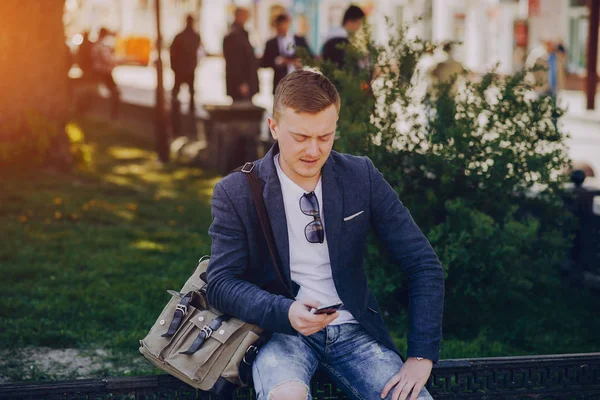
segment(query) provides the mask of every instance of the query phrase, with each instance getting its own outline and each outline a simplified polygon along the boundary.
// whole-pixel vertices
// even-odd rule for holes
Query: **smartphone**
[[[316,309],[313,308],[312,311],[315,314],[325,314],[329,315],[334,313],[343,306],[343,303],[339,302],[341,303],[327,304],[329,305],[323,305]]]

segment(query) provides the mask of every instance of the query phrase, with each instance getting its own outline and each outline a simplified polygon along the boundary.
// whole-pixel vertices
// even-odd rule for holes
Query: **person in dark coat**
[[[174,73],[175,79],[174,85],[172,91],[172,101],[175,106],[179,106],[177,98],[182,84],[185,83],[188,87],[190,98],[190,115],[195,109],[194,92],[195,70],[198,64],[198,52],[201,45],[201,39],[199,34],[194,29],[194,18],[189,14],[186,19],[186,26],[184,30],[175,36],[170,48],[170,59],[171,67]]]
[[[93,65],[92,50],[93,44],[89,38],[89,31],[85,31],[82,35],[82,42],[79,46],[76,56],[76,61],[82,72],[84,77],[89,78],[89,76],[93,70]]]
[[[122,62],[116,58],[114,52],[114,33],[103,27],[99,31],[97,41],[91,46],[92,70],[92,75],[94,79],[105,86],[111,92],[111,117],[116,120],[118,116],[120,101],[120,91],[112,75],[113,69]]]
[[[288,74],[301,67],[300,61],[296,51],[299,48],[304,48],[312,58],[312,53],[305,38],[301,36],[288,34],[291,21],[289,15],[283,14],[275,18],[275,27],[277,35],[266,42],[265,49],[261,62],[261,67],[266,68],[271,68],[274,70],[273,83],[273,94],[279,82],[279,81]]]
[[[342,27],[335,28],[330,31],[322,48],[322,59],[336,64],[338,68],[343,68],[345,63],[346,52],[343,47],[349,44],[349,34],[352,34],[359,30],[365,18],[365,14],[360,7],[352,5],[345,11],[342,23]]]
[[[235,12],[235,19],[229,31],[224,38],[223,43],[223,50],[226,66],[226,84],[227,94],[235,101],[250,101],[254,95],[259,92],[258,67],[258,62],[244,26],[249,16],[248,10],[244,8],[237,8]]]

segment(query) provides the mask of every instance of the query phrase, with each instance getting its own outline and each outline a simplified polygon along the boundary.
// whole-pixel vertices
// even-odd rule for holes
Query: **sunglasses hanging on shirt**
[[[306,215],[311,216],[315,219],[306,226],[304,231],[306,240],[311,243],[324,243],[324,230],[320,214],[319,205],[316,194],[313,192],[304,194],[300,199],[300,210]]]

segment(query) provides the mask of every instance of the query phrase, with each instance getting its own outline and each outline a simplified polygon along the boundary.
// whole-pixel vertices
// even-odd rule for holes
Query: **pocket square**
[[[343,218],[344,221],[348,221],[351,220],[356,217],[362,214],[363,212],[364,214],[364,211],[360,211],[360,212],[354,214],[350,216]]]

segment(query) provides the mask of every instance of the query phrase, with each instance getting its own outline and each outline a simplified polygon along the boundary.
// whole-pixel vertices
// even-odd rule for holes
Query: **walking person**
[[[195,71],[198,64],[198,54],[202,43],[200,36],[194,28],[194,17],[189,14],[186,18],[186,25],[183,31],[176,35],[170,47],[170,60],[171,68],[174,73],[174,84],[171,95],[172,109],[177,114],[175,118],[178,118],[179,104],[178,95],[182,84],[186,84],[190,95],[189,114],[194,116],[195,108]]]
[[[259,64],[249,39],[248,34],[244,27],[249,17],[249,10],[240,7],[235,10],[234,21],[229,31],[224,38],[223,43],[223,50],[226,66],[226,84],[227,94],[232,98],[234,102],[241,101],[250,101],[255,94],[259,92],[258,67]]]
[[[322,74],[304,70],[290,73],[280,81],[274,96],[273,116],[269,120],[269,128],[276,142],[266,156],[253,164],[252,169],[264,183],[263,196],[273,232],[283,279],[294,298],[273,294],[263,289],[276,280],[266,241],[263,236],[248,184],[243,172],[234,172],[215,185],[212,201],[212,223],[209,230],[212,241],[212,254],[207,271],[209,302],[221,311],[273,332],[272,337],[259,351],[252,368],[257,399],[311,399],[309,383],[317,368],[322,368],[351,399],[433,399],[424,387],[439,356],[442,327],[444,280],[441,265],[433,249],[391,187],[369,159],[332,151],[340,107],[340,98],[333,84]],[[368,234],[371,226],[395,263],[404,271],[409,283],[409,322],[407,358],[403,358],[393,341],[379,310],[373,293],[369,290],[363,264]],[[327,314],[315,312],[318,307],[332,305]]]
[[[74,58],[74,61],[81,71],[81,78],[74,80],[69,79],[69,95],[72,99],[77,113],[83,113],[87,111],[91,103],[90,98],[91,93],[85,89],[90,84],[94,85],[94,90],[97,89],[93,66],[92,49],[94,44],[89,40],[89,31],[84,31],[82,34],[82,41],[78,48]]]
[[[555,97],[556,89],[556,56],[554,53],[554,47],[552,41],[545,40],[531,50],[527,58],[526,63],[527,68],[531,69],[528,74],[528,79],[534,90],[538,96],[543,97],[547,96],[551,97]]]
[[[111,36],[115,36],[109,30],[103,27],[99,32],[97,41],[93,45],[91,49],[92,59],[92,71],[95,80],[106,86],[111,94],[111,117],[117,120],[120,101],[120,92],[116,83],[112,75],[114,69],[119,63],[114,54],[114,48]]]
[[[568,61],[568,56],[566,48],[562,41],[558,41],[555,48],[557,65],[557,92],[565,89],[566,81],[566,75],[567,73],[566,68]]]
[[[558,70],[559,66],[558,61],[557,48],[554,42],[548,40],[546,44],[548,54],[547,58],[548,68],[548,77],[549,89],[547,94],[555,99],[558,92]]]
[[[344,69],[346,62],[346,46],[350,45],[350,37],[360,29],[365,18],[365,14],[360,7],[351,4],[345,12],[343,18],[341,27],[333,28],[329,32],[326,40],[322,48],[322,57],[323,61],[333,63],[338,69]],[[352,67],[360,68],[365,66],[357,65]]]
[[[76,62],[82,72],[84,78],[89,78],[92,73],[93,69],[93,65],[92,50],[93,44],[89,38],[89,31],[85,31],[82,35],[82,42],[79,46],[76,56]]]
[[[301,67],[300,59],[297,53],[297,48],[303,48],[311,58],[314,57],[305,38],[301,36],[291,34],[289,30],[291,22],[289,15],[285,14],[278,15],[274,22],[277,35],[266,42],[264,53],[261,62],[261,67],[266,68],[272,68],[274,72],[273,77],[273,94],[277,86],[283,77]]]

